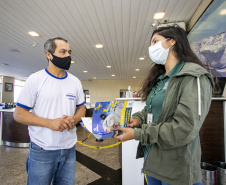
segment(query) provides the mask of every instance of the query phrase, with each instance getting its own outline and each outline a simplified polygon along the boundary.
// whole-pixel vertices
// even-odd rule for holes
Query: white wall
[[[131,91],[138,91],[142,85],[143,79],[131,79],[127,80],[89,80],[81,81],[81,82],[83,86],[84,90],[89,90],[91,104],[95,104],[96,102],[105,101],[112,101],[116,98],[119,98],[120,96],[120,89],[127,89],[129,85],[130,87],[131,85]]]

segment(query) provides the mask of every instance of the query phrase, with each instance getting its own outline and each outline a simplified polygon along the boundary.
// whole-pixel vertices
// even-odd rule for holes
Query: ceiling
[[[43,48],[44,43],[47,39],[59,36],[68,40],[72,50],[72,58],[76,63],[72,64],[69,72],[76,76],[81,80],[95,79],[130,79],[136,76],[136,78],[144,78],[150,68],[153,64],[148,56],[148,49],[151,35],[154,29],[152,26],[154,13],[159,12],[166,12],[166,16],[161,22],[165,20],[169,22],[188,22],[198,7],[202,0],[0,0],[0,75],[14,77],[18,79],[25,79],[33,73],[47,67],[48,63]],[[28,34],[29,31],[35,31],[41,35],[38,37],[33,37]],[[94,45],[102,43],[104,47],[100,49],[96,49]],[[142,62],[138,59],[143,56],[147,57]],[[106,68],[107,65],[112,65],[110,69]],[[135,69],[140,69],[140,71],[135,71]],[[82,71],[88,71],[86,74]]]

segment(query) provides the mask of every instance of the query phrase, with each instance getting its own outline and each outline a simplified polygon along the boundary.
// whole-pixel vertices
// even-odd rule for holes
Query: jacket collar
[[[204,68],[197,64],[189,62],[185,62],[185,64],[181,71],[175,76],[179,76],[190,75],[198,78],[199,77],[203,75],[206,75],[210,81],[212,85],[212,87],[214,87],[214,83],[212,74],[211,74]]]

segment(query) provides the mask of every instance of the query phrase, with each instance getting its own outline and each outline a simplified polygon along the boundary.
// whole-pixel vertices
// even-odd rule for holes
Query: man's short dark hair
[[[49,39],[45,42],[44,47],[44,52],[49,51],[52,55],[55,51],[56,47],[55,40],[62,40],[66,42],[66,43],[69,42],[65,39],[61,37],[57,37],[55,38]]]

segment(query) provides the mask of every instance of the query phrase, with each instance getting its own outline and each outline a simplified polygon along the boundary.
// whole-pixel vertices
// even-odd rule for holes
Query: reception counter
[[[1,121],[0,140],[0,145],[4,145],[16,147],[29,147],[30,138],[29,137],[28,130],[28,126],[26,125],[24,125],[15,121],[13,117],[14,108],[10,109],[4,109],[0,110],[1,114]]]
[[[122,159],[122,185],[140,184],[144,184],[144,177],[142,173],[141,172],[141,168],[142,170],[144,160],[143,158],[137,159],[136,160],[136,155],[137,147],[139,143],[139,141],[133,139],[122,143],[121,147],[122,147],[121,157]],[[144,108],[145,104],[146,103],[144,103],[137,106],[133,107],[131,114],[133,114],[136,112],[140,111]],[[138,97],[139,98],[117,98],[114,100],[125,101],[139,101],[142,99]]]
[[[226,98],[212,98],[212,101],[210,109],[208,114],[199,132],[201,145],[202,152],[201,161],[204,162],[212,163],[216,161],[225,161],[226,159],[226,134],[225,136],[226,130]]]

